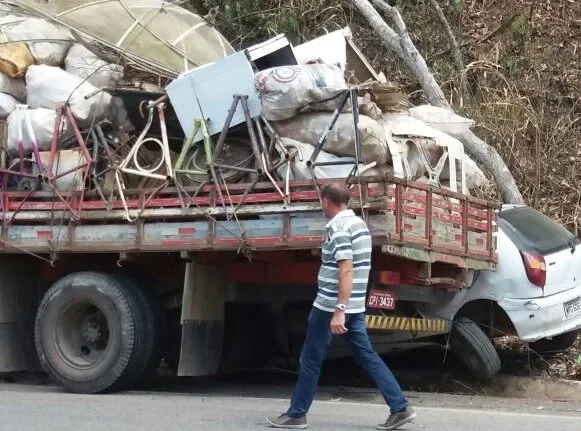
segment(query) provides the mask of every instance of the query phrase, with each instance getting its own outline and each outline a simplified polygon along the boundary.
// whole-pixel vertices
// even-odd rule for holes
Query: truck
[[[0,243],[0,374],[41,369],[66,390],[78,393],[112,392],[133,388],[152,378],[163,361],[180,376],[211,376],[226,370],[255,366],[271,366],[296,369],[309,311],[315,295],[321,245],[326,233],[319,197],[320,187],[330,181],[347,181],[352,195],[350,207],[368,223],[373,241],[372,270],[367,297],[367,326],[376,349],[382,354],[434,344],[452,350],[473,373],[487,378],[500,370],[500,361],[484,321],[470,320],[470,303],[443,317],[436,311],[458,298],[482,271],[495,271],[497,261],[496,238],[497,203],[471,197],[465,187],[457,191],[456,164],[463,155],[449,148],[436,167],[430,166],[430,182],[404,180],[399,173],[358,170],[361,147],[357,85],[345,91],[312,155],[304,157],[305,168],[314,174],[308,179],[290,178],[290,165],[303,156],[291,146],[285,147],[260,113],[260,102],[253,84],[253,70],[300,63],[294,56],[300,52],[279,36],[271,42],[237,53],[198,69],[206,81],[190,96],[187,76],[164,93],[127,88],[104,89],[121,99],[136,135],[122,133],[108,121],[90,121],[81,128],[68,101],[58,107],[50,150],[40,151],[25,120],[19,134],[19,155],[8,161],[3,152],[0,169],[0,209],[2,216]],[[317,178],[315,170],[333,163],[316,161],[340,113],[349,101],[354,122],[356,167],[348,176]],[[302,56],[322,55],[349,64],[360,82],[378,81],[372,90],[390,104],[395,94],[382,76],[374,71],[343,30],[303,47]],[[448,161],[451,187],[445,189],[434,179]],[[331,347],[329,357],[348,356],[347,346],[338,339]],[[28,155],[20,144],[27,131],[32,144]],[[402,138],[402,145],[414,145],[414,136]],[[26,117],[26,106],[17,106],[17,114]],[[75,95],[75,104],[84,103],[82,96]]]
[[[122,196],[106,201],[98,190],[88,189],[66,192],[39,189],[2,190],[0,199],[3,216],[0,244],[0,373],[42,369],[67,390],[84,394],[128,389],[152,377],[163,358],[181,376],[215,375],[219,371],[256,364],[295,367],[314,293],[325,226],[320,210],[318,189],[331,179],[317,179],[176,187],[125,189]],[[501,367],[489,335],[466,317],[455,322],[420,313],[421,305],[449,302],[470,284],[475,272],[496,270],[496,204],[450,190],[386,175],[350,177],[351,208],[368,222],[373,239],[373,269],[367,301],[367,324],[374,344],[382,354],[400,348],[412,348],[450,338],[449,347],[457,346],[466,364],[478,375],[491,376]],[[339,340],[330,351],[331,358],[349,355]],[[281,199],[280,190],[287,189],[286,199]]]

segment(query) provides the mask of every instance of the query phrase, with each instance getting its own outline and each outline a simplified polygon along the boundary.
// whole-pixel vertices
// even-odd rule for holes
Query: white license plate
[[[581,297],[576,299],[568,302],[564,304],[564,308],[565,318],[569,318],[581,313]]]
[[[378,308],[391,310],[395,309],[396,301],[396,297],[395,292],[389,291],[385,291],[372,289],[369,294],[367,304],[371,308]]]

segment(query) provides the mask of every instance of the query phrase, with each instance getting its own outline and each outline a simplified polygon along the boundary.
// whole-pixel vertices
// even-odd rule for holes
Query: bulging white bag
[[[311,110],[336,110],[341,100],[341,93],[348,88],[344,78],[343,73],[339,67],[328,64],[308,64],[310,65],[276,67],[259,72],[255,76],[255,85],[261,96],[262,114],[267,120],[279,121],[291,118],[302,111]]]
[[[294,179],[312,179],[311,169],[306,165],[316,148],[312,145],[303,143],[289,138],[280,138],[282,144],[287,148],[291,147],[296,149],[298,153],[294,163],[291,164],[291,168]],[[348,176],[354,166],[354,157],[340,157],[321,150],[318,156],[317,162],[353,162],[348,165],[326,166],[318,166],[314,169],[316,177],[320,179],[329,178],[343,178]]]
[[[27,70],[26,80],[28,95],[28,105],[32,108],[39,108],[56,109],[64,105],[68,100],[74,117],[83,125],[89,125],[93,120],[98,121],[107,116],[111,102],[111,97],[108,93],[100,92],[85,100],[85,96],[97,91],[96,87],[80,78],[69,73],[59,68],[42,65],[38,66],[32,66]]]
[[[321,136],[331,121],[332,117],[329,113],[309,113],[281,122],[271,122],[279,136],[293,139],[297,141],[307,143],[313,146],[317,144]],[[379,165],[386,164],[391,158],[388,150],[383,127],[369,117],[359,115],[361,146],[361,160],[365,163],[375,162]],[[340,156],[348,156],[355,157],[355,130],[352,114],[340,114],[338,119],[323,148],[326,152]]]
[[[65,59],[65,70],[70,73],[78,77],[85,79],[97,88],[112,87],[116,86],[119,81],[123,78],[123,67],[120,65],[110,64],[102,60],[96,55],[84,46],[80,44],[74,44],[69,51]]]
[[[46,151],[50,150],[56,119],[56,111],[49,109],[38,108],[40,109],[29,109],[22,112],[15,110],[9,115],[8,119],[7,146],[6,150],[10,156],[19,156],[19,124],[22,128],[23,147],[26,156],[30,156],[32,152],[32,141],[28,131],[24,115],[29,114],[31,125],[35,136],[37,145],[41,151]],[[62,129],[63,135],[67,135],[68,131],[67,122],[63,118]]]
[[[0,93],[8,94],[12,96],[16,99],[20,101],[26,100],[27,91],[26,90],[26,86],[24,80],[20,79],[11,78],[7,75],[1,72],[0,73]]]
[[[4,35],[6,36],[7,41],[14,42],[19,41],[26,42],[37,64],[54,66],[58,66],[62,64],[73,39],[71,33],[65,29],[39,18],[14,16],[13,14],[0,19],[0,26]],[[31,40],[44,40],[51,40],[51,42],[34,42]]]
[[[422,121],[432,128],[448,134],[456,135],[466,133],[474,125],[474,121],[456,114],[450,109],[427,105],[422,105],[408,109],[411,117]]]
[[[0,93],[0,118],[5,118],[9,116],[15,109],[18,102],[11,96],[7,94]]]
[[[312,173],[307,164],[311,157],[315,149],[312,145],[303,143],[289,138],[280,138],[281,144],[291,152],[295,149],[297,154],[294,161],[291,164],[291,179],[312,179]],[[317,158],[317,162],[321,163],[326,162],[333,162],[348,163],[348,164],[337,165],[315,166],[314,172],[317,179],[347,178],[352,172],[355,165],[355,159],[352,157],[340,157],[321,150]],[[362,176],[368,175],[372,176],[383,175],[390,170],[386,167],[372,167],[360,164],[359,169]],[[287,169],[278,171],[281,178],[285,178]]]

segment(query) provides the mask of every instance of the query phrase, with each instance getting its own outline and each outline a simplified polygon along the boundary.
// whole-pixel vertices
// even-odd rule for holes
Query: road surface
[[[199,430],[210,431],[266,430],[264,417],[284,411],[287,405],[285,398],[290,388],[259,385],[237,385],[216,383],[190,384],[158,390],[89,396],[65,393],[51,385],[0,384],[0,430],[5,431],[144,431],[152,430],[173,431]],[[418,420],[404,429],[428,431],[504,431],[510,429],[569,431],[581,429],[581,406],[577,404],[559,403],[547,403],[506,399],[410,393],[409,398],[418,411]],[[387,416],[387,410],[373,390],[323,389],[309,416],[310,430],[370,430]]]

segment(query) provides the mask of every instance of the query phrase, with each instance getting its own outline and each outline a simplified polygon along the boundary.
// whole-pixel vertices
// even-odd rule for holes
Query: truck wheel
[[[80,272],[65,276],[54,284],[44,296],[38,309],[35,325],[35,343],[41,365],[50,377],[69,391],[80,393],[95,393],[117,390],[126,383],[128,367],[142,354],[145,337],[145,326],[141,309],[134,294],[117,278],[97,272]]]
[[[498,354],[493,344],[487,336],[475,322],[467,318],[460,318],[453,324],[450,336],[450,345],[457,358],[470,370],[473,375],[483,378],[489,378],[497,373],[501,367],[501,362]]]
[[[155,324],[151,307],[147,298],[143,291],[137,286],[135,282],[127,277],[116,274],[111,276],[116,278],[128,296],[132,297],[131,305],[131,311],[140,323],[138,327],[141,336],[136,337],[136,345],[125,370],[123,374],[117,382],[109,390],[114,391],[131,389],[137,381],[141,379],[153,355],[155,347],[155,341],[154,337],[155,329]]]
[[[554,337],[550,339],[542,339],[532,343],[529,343],[529,347],[534,351],[540,354],[562,352],[568,350],[576,341],[581,331],[577,330],[577,331],[568,332]]]
[[[149,382],[154,376],[167,349],[167,326],[166,317],[156,294],[153,290],[148,287],[146,281],[125,279],[127,284],[138,294],[138,300],[145,313],[145,317],[147,325],[147,337],[146,350],[143,357],[143,362],[136,379],[139,385]],[[143,288],[137,287],[138,282]]]

